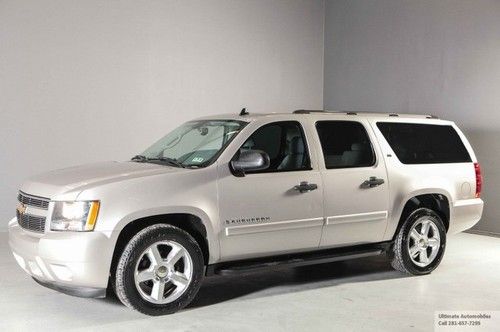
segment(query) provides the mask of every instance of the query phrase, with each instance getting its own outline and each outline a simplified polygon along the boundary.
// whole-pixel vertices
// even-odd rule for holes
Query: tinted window
[[[405,164],[449,163],[471,162],[470,156],[459,136],[452,126],[402,123],[377,123],[378,127],[401,162]]]
[[[368,167],[374,165],[375,159],[372,147],[369,138],[365,129],[361,123],[352,121],[319,121],[316,126],[322,147],[326,168]]]
[[[310,162],[305,140],[300,123],[292,121],[278,122],[266,125],[256,130],[241,147],[242,150],[247,149],[261,150],[266,152],[270,158],[270,168],[259,172],[291,171],[298,170],[310,169]]]

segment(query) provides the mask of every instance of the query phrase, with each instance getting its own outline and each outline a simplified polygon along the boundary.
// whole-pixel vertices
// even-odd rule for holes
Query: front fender
[[[189,214],[197,217],[200,219],[206,230],[209,253],[209,264],[218,261],[220,257],[220,250],[218,238],[215,234],[216,234],[210,217],[206,212],[196,207],[188,206],[170,206],[168,207],[157,207],[136,211],[124,216],[116,225],[113,231],[109,235],[112,242],[116,245],[119,236],[124,227],[134,221],[139,219],[161,215],[174,214]]]

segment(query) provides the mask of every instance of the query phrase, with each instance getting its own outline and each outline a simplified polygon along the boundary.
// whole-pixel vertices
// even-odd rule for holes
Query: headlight
[[[53,231],[91,231],[94,229],[100,205],[99,201],[77,201],[73,202],[54,202],[52,217],[50,223],[50,229]]]

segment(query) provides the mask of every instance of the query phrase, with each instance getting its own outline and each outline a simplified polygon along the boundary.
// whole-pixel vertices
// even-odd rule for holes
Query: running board
[[[218,263],[207,266],[206,273],[207,276],[216,275],[232,275],[246,272],[264,270],[284,268],[295,267],[307,265],[327,263],[379,255],[385,251],[390,247],[391,242],[385,242],[372,245],[363,245],[339,248],[302,253],[291,254],[253,259]]]

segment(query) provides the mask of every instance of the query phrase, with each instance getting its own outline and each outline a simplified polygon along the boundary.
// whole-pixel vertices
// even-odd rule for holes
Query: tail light
[[[481,193],[482,187],[482,181],[481,168],[479,163],[474,163],[475,174],[476,178],[476,190],[475,197],[478,198],[479,198]]]

